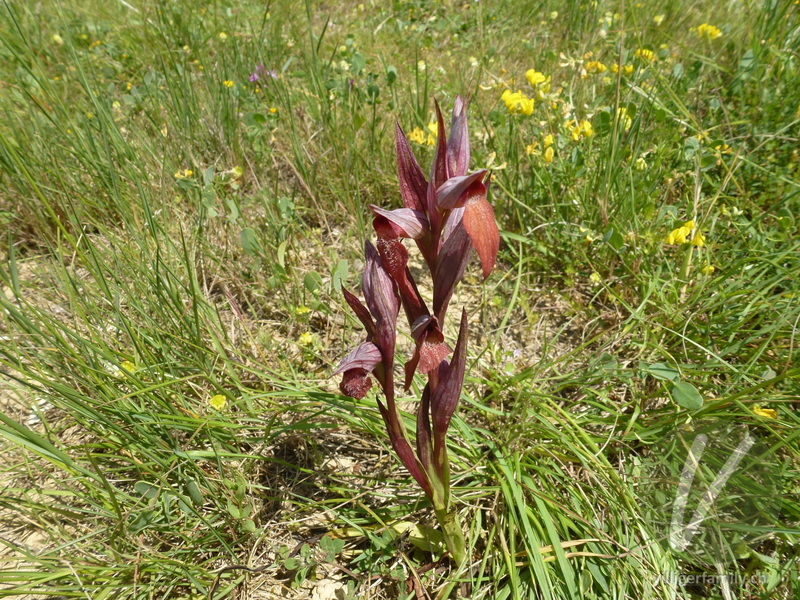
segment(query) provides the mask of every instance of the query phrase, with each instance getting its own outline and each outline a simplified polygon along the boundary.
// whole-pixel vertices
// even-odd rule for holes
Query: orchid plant
[[[343,360],[336,372],[343,374],[340,389],[343,394],[361,400],[372,386],[371,375],[379,382],[385,401],[377,400],[394,451],[430,500],[442,529],[448,550],[455,561],[462,563],[466,555],[464,535],[455,510],[451,510],[449,461],[447,456],[446,435],[460,397],[465,373],[468,330],[466,309],[462,311],[457,341],[453,350],[446,343],[443,328],[448,308],[456,286],[463,276],[473,247],[479,256],[484,279],[488,277],[494,266],[499,246],[499,234],[492,207],[487,200],[488,172],[483,169],[467,175],[470,156],[466,105],[460,96],[455,99],[449,142],[446,137],[444,120],[437,102],[438,139],[429,179],[425,178],[400,125],[396,125],[396,149],[402,208],[390,211],[371,204],[378,247],[367,241],[362,286],[366,306],[352,293],[343,289],[345,299],[366,330],[366,339]],[[404,365],[404,388],[408,392],[416,371],[428,377],[417,410],[415,451],[400,416],[395,399],[394,369],[398,315],[402,305],[415,345],[413,355]],[[408,253],[402,238],[414,240],[430,273],[433,284],[432,309],[427,306],[408,267]]]

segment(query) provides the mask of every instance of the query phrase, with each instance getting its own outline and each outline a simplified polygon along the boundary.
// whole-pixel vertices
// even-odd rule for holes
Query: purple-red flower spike
[[[473,247],[479,256],[484,279],[493,271],[499,247],[499,232],[486,194],[490,179],[486,169],[467,175],[470,156],[466,102],[459,96],[455,101],[448,141],[440,108],[436,103],[438,138],[429,177],[427,181],[400,125],[395,126],[398,176],[403,207],[392,211],[370,204],[378,248],[366,241],[362,288],[365,304],[345,289],[344,297],[366,330],[368,338],[344,359],[336,372],[344,375],[339,389],[346,395],[362,399],[372,386],[371,375],[380,383],[385,401],[377,402],[393,449],[430,500],[442,527],[448,549],[458,562],[466,560],[465,543],[456,517],[450,511],[446,435],[459,401],[465,375],[468,331],[466,310],[462,312],[457,343],[452,351],[446,342],[443,330],[445,317],[456,286],[462,279]],[[395,399],[393,376],[397,317],[402,303],[414,342],[414,352],[404,366],[404,386],[410,390],[416,371],[428,377],[417,412],[415,449],[407,435]],[[408,252],[402,238],[414,239],[431,273],[433,288],[433,311],[429,310],[408,267]]]

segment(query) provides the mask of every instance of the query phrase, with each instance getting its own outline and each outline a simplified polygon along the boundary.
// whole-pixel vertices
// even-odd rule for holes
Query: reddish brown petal
[[[475,196],[467,202],[462,219],[464,227],[472,242],[479,256],[482,268],[483,278],[487,278],[493,269],[499,249],[500,238],[492,207],[484,196]]]

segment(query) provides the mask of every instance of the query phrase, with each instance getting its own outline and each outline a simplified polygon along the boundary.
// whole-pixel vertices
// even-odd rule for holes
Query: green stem
[[[459,566],[463,564],[466,558],[466,544],[461,524],[455,509],[449,511],[445,508],[438,508],[434,507],[435,513],[443,532],[446,545],[449,552],[454,560]]]

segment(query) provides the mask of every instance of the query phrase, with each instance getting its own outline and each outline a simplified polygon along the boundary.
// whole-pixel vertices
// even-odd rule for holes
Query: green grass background
[[[707,2],[391,2],[335,3],[63,0],[33,3],[4,0],[0,7],[0,431],[2,435],[0,596],[87,598],[306,598],[322,578],[340,578],[344,598],[601,598],[794,598],[800,593],[798,472],[800,272],[800,6],[791,0]],[[359,288],[362,240],[371,233],[366,205],[400,206],[393,151],[395,121],[427,131],[435,99],[449,112],[457,93],[468,97],[473,167],[494,170],[490,194],[502,234],[499,268],[483,286],[473,263],[453,303],[469,305],[473,332],[467,382],[450,438],[454,491],[476,560],[460,573],[396,533],[393,522],[433,525],[431,512],[389,449],[373,397],[358,402],[338,396],[330,373],[360,332],[341,299],[340,287]],[[725,570],[746,584],[670,586],[664,574],[706,572],[668,550],[648,508],[642,466],[664,439],[708,421],[747,426],[769,449],[778,488],[760,529],[725,547]],[[510,114],[499,97],[506,88],[535,95],[524,76],[531,67],[551,77],[549,96],[530,115]],[[707,237],[703,248],[666,245],[668,232],[692,219]],[[567,119],[592,122],[594,135],[573,141]],[[721,37],[707,40],[692,30],[704,22],[720,27]],[[675,391],[675,383],[703,397],[699,408]],[[607,72],[582,76],[589,60],[602,61]],[[425,170],[433,152],[423,143],[414,147]],[[248,80],[259,62],[278,76]],[[541,154],[547,134],[554,135],[552,163]],[[219,393],[228,403],[221,411],[208,404]],[[634,56],[639,48],[653,51],[653,61]]]

